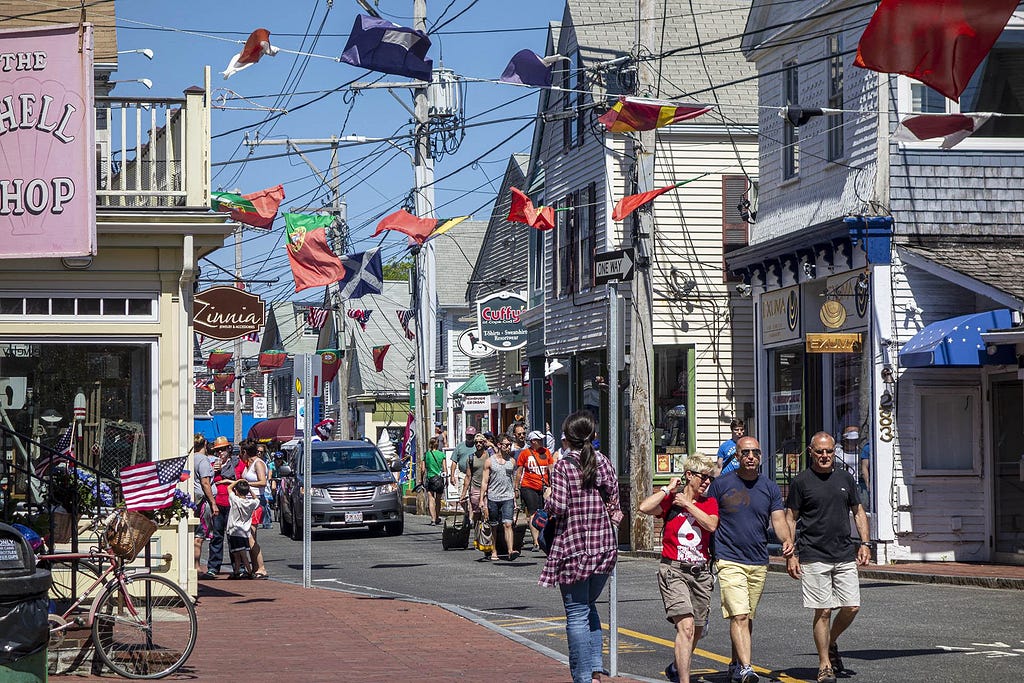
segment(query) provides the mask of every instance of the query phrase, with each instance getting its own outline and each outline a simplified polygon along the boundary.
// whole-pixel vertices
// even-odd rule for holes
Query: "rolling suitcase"
[[[442,548],[446,551],[452,549],[460,549],[464,550],[468,548],[471,528],[470,524],[466,522],[464,515],[457,515],[453,517],[445,517],[442,532]]]
[[[514,550],[521,552],[523,546],[523,542],[527,529],[525,524],[519,524],[519,512],[517,510],[514,516],[513,525],[513,538]],[[492,532],[496,549],[497,555],[502,556],[506,556],[510,554],[509,550],[506,546],[504,527],[500,524],[494,528]]]

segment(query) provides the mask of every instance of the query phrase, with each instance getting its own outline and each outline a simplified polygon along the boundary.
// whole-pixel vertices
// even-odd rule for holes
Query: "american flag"
[[[411,340],[415,338],[414,332],[410,329],[409,324],[416,313],[411,309],[406,309],[404,310],[398,310],[396,313],[406,335],[407,339]]]
[[[34,472],[37,477],[43,477],[51,466],[62,461],[71,462],[75,462],[74,445],[74,438],[75,424],[73,421],[63,434],[57,444],[54,451],[48,451],[40,456],[35,465]]]
[[[328,309],[316,307],[311,307],[307,309],[306,316],[306,322],[308,327],[320,329],[324,326],[329,312]]]
[[[373,311],[369,309],[365,310],[361,309],[349,309],[347,312],[348,317],[352,318],[360,324],[362,330],[365,331],[370,316]]]
[[[123,495],[127,510],[153,510],[166,508],[173,503],[174,493],[186,463],[186,456],[134,465],[121,469],[120,474]]]
[[[251,342],[260,342],[260,337],[259,332],[251,332],[244,337],[245,340]]]

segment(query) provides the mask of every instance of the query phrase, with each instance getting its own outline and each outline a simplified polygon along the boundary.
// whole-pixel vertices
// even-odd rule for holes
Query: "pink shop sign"
[[[32,258],[95,255],[96,251],[95,124],[93,89],[93,33],[91,24],[71,24],[38,29],[0,30],[0,258]]]

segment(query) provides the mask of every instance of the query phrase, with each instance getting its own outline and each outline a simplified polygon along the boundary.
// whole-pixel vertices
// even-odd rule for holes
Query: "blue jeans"
[[[559,586],[566,614],[566,629],[569,652],[569,662],[573,683],[591,683],[592,673],[603,671],[602,650],[602,635],[600,619],[596,606],[596,602],[603,590],[609,577],[607,574],[595,574],[587,579],[573,584]]]
[[[229,510],[228,506],[219,507],[219,514],[212,516],[212,537],[209,542],[208,559],[207,565],[208,571],[219,572],[223,561],[223,553],[227,519]]]

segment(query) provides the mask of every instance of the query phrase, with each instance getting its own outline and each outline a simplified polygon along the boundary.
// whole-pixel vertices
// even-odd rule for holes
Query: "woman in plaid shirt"
[[[595,429],[594,417],[587,411],[579,411],[566,418],[563,429],[569,449],[554,467],[544,507],[550,514],[550,523],[557,523],[557,532],[539,580],[541,586],[559,586],[565,609],[570,668],[574,683],[598,682],[603,671],[601,625],[596,603],[616,562],[617,552],[616,527],[622,520],[616,474],[608,458],[594,450],[591,442]]]

